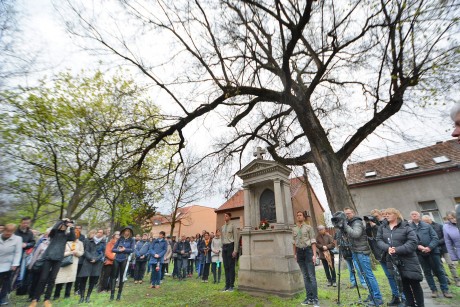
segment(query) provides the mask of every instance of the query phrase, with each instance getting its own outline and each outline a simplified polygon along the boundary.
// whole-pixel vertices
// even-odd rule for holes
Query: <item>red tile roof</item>
[[[159,212],[157,212],[157,214],[151,218],[152,223],[153,222],[157,220],[161,220],[161,224],[167,224],[171,222],[172,218],[171,219],[171,214],[167,215],[164,215]],[[191,208],[195,206],[196,205],[192,205],[186,207],[178,208],[176,216],[177,215],[178,215],[176,221],[178,221],[185,217],[187,213],[191,210]]]
[[[442,171],[447,169],[460,167],[460,144],[457,143],[457,140],[449,140],[431,146],[376,159],[348,165],[347,170],[347,181],[350,186],[355,185],[378,183],[384,180],[399,178],[405,178],[415,176],[421,176],[426,175],[435,171]],[[436,163],[432,158],[446,156],[450,161],[440,163]],[[418,167],[410,169],[405,169],[404,164],[413,163],[414,161]],[[365,172],[376,172],[376,176],[365,177]]]

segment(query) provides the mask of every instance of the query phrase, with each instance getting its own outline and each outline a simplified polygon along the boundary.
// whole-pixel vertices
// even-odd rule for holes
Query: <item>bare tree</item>
[[[142,149],[138,164],[168,136],[177,135],[180,141],[176,145],[177,153],[185,146],[184,129],[205,116],[224,120],[228,128],[212,153],[220,154],[222,165],[236,157],[241,163],[243,151],[249,146],[265,144],[274,160],[289,165],[302,165],[313,162],[318,170],[332,211],[354,206],[343,170],[343,164],[360,143],[408,103],[417,103],[458,83],[459,49],[458,41],[459,25],[459,4],[453,1],[431,1],[415,0],[273,1],[233,0],[211,1],[120,1],[121,7],[117,9],[115,26],[105,30],[97,21],[109,22],[107,15],[95,16],[95,8],[87,9],[72,4],[68,6],[77,19],[66,21],[72,33],[99,43],[103,50],[108,51],[136,67],[169,97],[169,102],[176,107],[169,115],[163,125],[150,129],[151,137]],[[154,41],[161,37],[173,43],[167,53],[173,55],[161,62],[154,57],[145,56],[146,52],[136,52],[139,48],[136,42]],[[130,40],[129,26],[120,22],[125,19],[133,27],[137,26],[135,39]]]
[[[182,214],[181,209],[201,198],[203,192],[206,188],[204,187],[202,178],[204,177],[199,170],[187,164],[181,164],[179,171],[175,172],[173,176],[163,189],[163,197],[162,206],[167,212],[161,216],[167,219],[171,226],[170,234],[172,237],[177,222],[187,221],[187,214]]]
[[[22,39],[21,36],[21,30],[18,24],[18,19],[24,17],[20,15],[20,9],[16,0],[0,0],[0,88],[5,87],[9,80],[25,74],[29,71],[35,59],[30,50],[24,51],[19,48]]]

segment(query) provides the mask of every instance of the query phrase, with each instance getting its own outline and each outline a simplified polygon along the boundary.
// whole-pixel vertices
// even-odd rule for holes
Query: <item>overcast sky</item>
[[[51,75],[66,69],[71,69],[76,72],[82,69],[92,69],[96,67],[100,59],[89,55],[73,42],[70,36],[65,30],[59,17],[56,13],[50,0],[23,0],[18,3],[22,15],[19,21],[22,29],[23,49],[38,54],[37,64],[38,72],[21,81],[31,84],[38,78],[44,75]],[[443,106],[441,101],[436,105],[411,109],[404,107],[403,111],[394,116],[386,125],[394,127],[405,134],[404,140],[384,127],[380,128],[361,145],[357,149],[350,159],[352,163],[385,156],[434,144],[438,141],[444,141],[450,139],[452,124],[448,116],[449,106]],[[313,170],[312,177],[313,185],[318,196],[323,204],[326,204],[326,198],[319,179]],[[218,194],[206,199],[201,199],[198,204],[217,207],[224,201],[223,195]],[[189,135],[209,132],[212,127],[210,123],[201,122],[188,130]],[[247,161],[251,160],[251,152],[246,154]]]

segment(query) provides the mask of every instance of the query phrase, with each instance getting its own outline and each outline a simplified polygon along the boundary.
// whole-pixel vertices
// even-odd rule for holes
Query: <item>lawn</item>
[[[292,298],[282,298],[275,296],[254,296],[237,291],[231,292],[221,292],[224,286],[222,282],[220,284],[204,283],[194,277],[181,282],[167,275],[160,289],[148,289],[148,277],[146,276],[142,285],[134,284],[131,279],[125,284],[124,293],[120,302],[115,301],[111,302],[107,293],[93,294],[91,298],[91,303],[78,305],[79,296],[74,296],[69,299],[61,299],[53,302],[53,307],[82,306],[102,306],[106,307],[115,306],[131,307],[148,306],[180,306],[219,307],[223,306],[232,307],[249,306],[253,307],[264,306],[300,306],[300,302],[306,297],[304,292]],[[323,269],[318,267],[317,276],[320,306],[336,306],[337,288],[327,287]],[[357,289],[346,289],[349,279],[348,270],[343,270],[342,275],[342,285],[341,298],[342,306],[354,306],[358,300]],[[383,272],[380,267],[375,272],[381,290],[385,300],[391,299],[390,289]],[[454,306],[460,302],[460,288],[451,285],[451,291],[454,295],[454,299],[435,299],[438,304]],[[13,306],[28,306],[25,297],[16,297],[12,296]],[[367,297],[367,291],[360,288],[361,295],[363,299]]]

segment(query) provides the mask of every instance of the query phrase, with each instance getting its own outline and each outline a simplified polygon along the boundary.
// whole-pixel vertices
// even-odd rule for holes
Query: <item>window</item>
[[[418,167],[417,163],[413,162],[409,163],[404,164],[404,168],[407,170],[409,170],[413,169],[418,168]]]
[[[433,158],[434,162],[437,164],[448,162],[451,160],[445,156],[440,156],[438,157]]]
[[[368,171],[365,173],[365,177],[373,177],[377,175],[376,171]]]
[[[436,203],[433,199],[429,201],[425,201],[421,202],[418,203],[421,210],[421,214],[424,215],[429,215],[432,219],[434,221],[438,223],[443,224],[443,220],[439,211]]]

